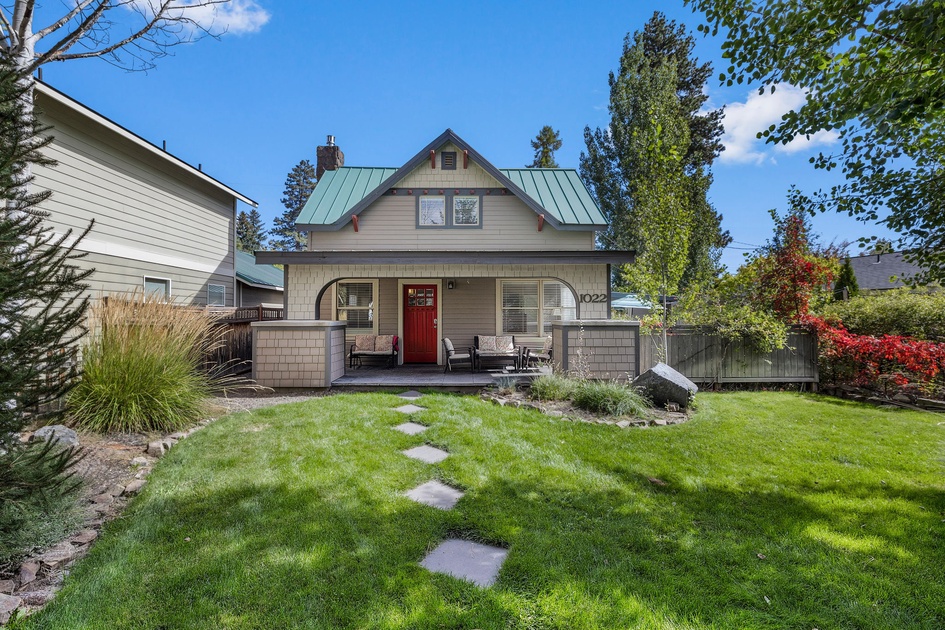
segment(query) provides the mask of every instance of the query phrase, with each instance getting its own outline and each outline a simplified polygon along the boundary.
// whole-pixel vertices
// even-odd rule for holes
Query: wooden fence
[[[765,354],[759,353],[743,341],[730,342],[716,335],[709,334],[696,327],[677,326],[670,329],[667,341],[668,345],[666,363],[696,383],[816,383],[819,379],[817,363],[818,354],[816,337],[801,327],[794,327],[789,330],[786,348]],[[657,363],[660,338],[648,335],[640,335],[640,372],[645,371]]]
[[[206,357],[207,367],[225,375],[234,375],[249,372],[252,368],[252,331],[250,323],[256,321],[271,321],[284,319],[284,311],[280,308],[267,308],[259,307],[240,307],[233,309],[207,309],[214,313],[223,314],[216,322],[216,326],[225,328],[221,334],[220,342]]]

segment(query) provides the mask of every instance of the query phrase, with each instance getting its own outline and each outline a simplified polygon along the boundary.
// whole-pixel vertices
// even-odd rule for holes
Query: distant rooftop
[[[850,261],[860,290],[882,290],[898,288],[906,285],[907,280],[922,270],[918,266],[905,261],[901,252],[873,254],[850,257]]]
[[[247,284],[261,288],[283,289],[284,281],[284,271],[278,267],[268,264],[257,264],[253,254],[237,250],[236,255],[236,271],[237,279]]]

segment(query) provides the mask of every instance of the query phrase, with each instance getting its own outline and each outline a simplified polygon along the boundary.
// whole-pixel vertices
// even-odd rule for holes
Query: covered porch
[[[551,374],[551,366],[544,366],[521,372],[509,372],[501,370],[493,370],[474,372],[468,369],[458,369],[445,373],[442,367],[433,365],[411,365],[407,364],[391,369],[380,367],[365,367],[353,370],[347,370],[345,375],[332,382],[332,388],[400,388],[435,388],[459,391],[483,389],[497,384],[506,385],[512,382],[527,382],[543,374]]]

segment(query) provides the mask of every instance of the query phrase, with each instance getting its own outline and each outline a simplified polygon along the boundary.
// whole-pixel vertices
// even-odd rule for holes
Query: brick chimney
[[[334,142],[335,138],[333,135],[328,135],[327,138],[326,146],[317,146],[317,152],[316,179],[320,181],[323,174],[326,170],[335,170],[344,166],[344,154]]]

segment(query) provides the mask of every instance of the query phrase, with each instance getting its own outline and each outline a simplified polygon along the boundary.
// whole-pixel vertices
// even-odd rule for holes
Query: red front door
[[[403,297],[404,311],[403,359],[405,363],[437,363],[437,285],[404,285],[404,293]]]

